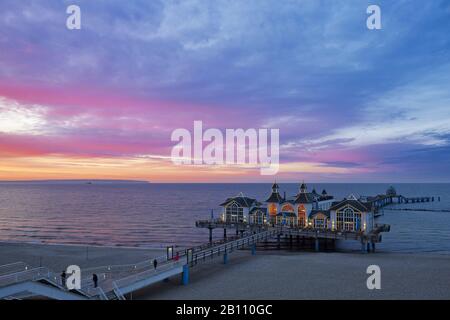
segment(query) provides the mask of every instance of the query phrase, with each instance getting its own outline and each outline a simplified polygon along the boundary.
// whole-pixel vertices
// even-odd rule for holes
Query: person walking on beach
[[[174,260],[177,261],[179,260],[179,252],[177,252]]]
[[[66,287],[66,281],[67,275],[64,269],[61,274],[61,283],[63,287]]]
[[[157,260],[155,259],[154,258],[153,263],[154,268],[156,271],[157,265]]]
[[[92,277],[95,289],[96,287],[97,289],[98,283],[98,276],[94,273]]]

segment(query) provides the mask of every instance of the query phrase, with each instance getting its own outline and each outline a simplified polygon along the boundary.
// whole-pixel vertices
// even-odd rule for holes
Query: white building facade
[[[278,183],[273,183],[270,196],[262,203],[253,198],[246,197],[242,193],[235,197],[229,198],[221,205],[223,209],[221,218],[223,222],[230,223],[245,223],[261,225],[282,225],[297,228],[303,228],[324,229],[336,231],[353,232],[368,232],[372,230],[374,226],[374,218],[373,207],[371,203],[362,201],[352,195],[340,201],[335,201],[334,197],[327,194],[325,189],[320,195],[314,190],[308,193],[306,184],[302,183],[297,194],[290,198],[280,195]]]

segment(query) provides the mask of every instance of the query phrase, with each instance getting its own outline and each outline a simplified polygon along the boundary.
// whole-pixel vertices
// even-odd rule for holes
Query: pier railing
[[[55,281],[59,285],[57,276],[51,271],[47,268],[43,267],[36,268],[17,272],[1,276],[0,277],[0,287],[9,285],[26,281],[31,281],[44,280]]]
[[[124,277],[116,280],[112,282],[112,287],[122,288],[135,283],[142,280],[146,279],[174,268],[183,266],[187,262],[183,260],[183,261],[177,260],[179,261],[170,261],[156,268],[152,267],[144,271]]]
[[[229,241],[223,244],[219,245],[197,252],[193,252],[191,261],[189,261],[190,264],[194,264],[203,259],[217,255],[218,256],[226,253],[231,252],[236,249],[242,248],[253,245],[262,240],[266,240],[271,237],[276,235],[279,231],[275,229],[264,231],[257,233],[249,233],[242,237],[235,240]]]
[[[23,262],[14,262],[16,263],[11,263],[3,265],[0,266],[0,276],[18,272],[23,271],[30,269],[30,266],[27,264]]]

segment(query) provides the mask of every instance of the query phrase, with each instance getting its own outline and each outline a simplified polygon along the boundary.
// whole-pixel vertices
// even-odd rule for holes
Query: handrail
[[[98,291],[99,291],[99,295],[102,299],[103,300],[109,300],[105,293],[101,287],[97,287]]]
[[[241,246],[250,245],[254,244],[259,240],[265,239],[267,237],[272,236],[278,232],[278,230],[269,230],[247,236],[224,244],[210,249],[205,251],[193,254],[193,261],[196,262],[195,258],[200,259],[206,258],[216,254],[220,254],[222,252],[226,252],[235,248],[239,248]]]
[[[135,263],[131,264],[113,265],[107,265],[95,267],[88,268],[84,268],[82,272],[97,273],[103,271],[106,273],[120,272],[137,270],[138,269],[147,267],[148,265],[152,265],[155,258],[158,262],[162,262],[167,261],[167,257],[165,256],[158,256],[158,257],[151,259],[149,259]]]
[[[23,271],[16,272],[11,274],[0,276],[0,286],[9,284],[16,283],[28,280],[33,280],[37,277],[41,277],[45,275],[45,274],[49,275],[49,271],[47,268],[43,267],[39,267],[37,268],[31,269]]]
[[[151,275],[155,275],[172,269],[178,266],[181,266],[185,264],[185,262],[179,261],[172,261],[157,267],[156,269],[152,267],[142,272],[127,276],[117,280],[113,281],[113,285],[118,286],[116,287],[122,288],[126,286],[147,278]]]
[[[0,266],[0,275],[3,275],[8,274],[12,272],[17,272],[27,270],[31,267],[30,266],[24,262],[18,261],[20,262],[16,262],[3,265]]]
[[[115,294],[119,300],[126,300],[124,296],[117,285],[116,282],[113,282],[113,290]]]

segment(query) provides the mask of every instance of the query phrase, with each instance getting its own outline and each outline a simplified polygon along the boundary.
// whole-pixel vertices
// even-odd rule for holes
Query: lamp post
[[[166,248],[167,256],[167,260],[169,260],[173,259],[174,250],[174,246],[169,246]]]

